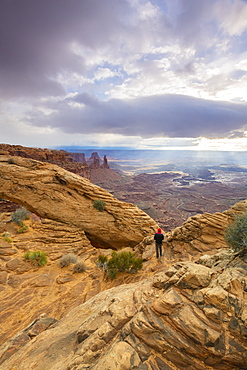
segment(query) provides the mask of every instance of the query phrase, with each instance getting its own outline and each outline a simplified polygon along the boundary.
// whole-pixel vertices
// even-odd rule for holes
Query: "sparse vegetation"
[[[25,207],[20,207],[22,208],[19,208],[12,214],[11,219],[12,221],[21,226],[22,222],[27,219],[29,218],[28,213]]]
[[[103,212],[105,207],[105,202],[101,200],[94,200],[94,207],[101,212]]]
[[[1,235],[4,241],[9,242],[7,243],[12,243],[12,240],[10,236],[10,233],[6,232],[2,233]]]
[[[9,158],[8,161],[9,164],[14,164],[15,163],[13,158]]]
[[[225,231],[224,237],[227,244],[231,247],[234,252],[235,253],[243,256],[243,255],[247,254],[247,213],[243,213],[242,215],[237,215],[235,218],[233,223],[229,225]]]
[[[25,259],[30,261],[33,265],[38,266],[45,266],[47,263],[47,256],[45,252],[41,251],[32,251],[34,252],[29,251],[25,253],[24,256]]]
[[[69,266],[71,263],[75,264],[77,260],[77,256],[73,253],[69,253],[67,254],[62,256],[59,260],[59,264],[61,268]]]
[[[102,268],[107,261],[108,261],[108,257],[104,255],[100,255],[99,254],[98,259],[96,262],[97,266],[101,268],[101,266]]]
[[[134,254],[134,253],[124,251],[117,253],[118,252],[113,252],[110,259],[108,260],[107,256],[101,255],[100,254],[96,262],[97,266],[103,270],[111,279],[115,279],[117,275],[118,272],[123,272],[134,273],[141,269],[143,264],[143,260],[140,258],[136,258]]]
[[[20,224],[20,228],[16,231],[19,233],[24,233],[28,230],[28,226],[26,225],[22,222]]]
[[[76,273],[81,273],[85,272],[87,268],[85,263],[84,261],[80,261],[76,263],[73,267],[73,272]]]

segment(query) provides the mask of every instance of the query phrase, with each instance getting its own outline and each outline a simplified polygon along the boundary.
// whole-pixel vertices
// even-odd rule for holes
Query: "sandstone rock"
[[[198,253],[213,255],[219,250],[227,247],[224,238],[224,232],[228,225],[234,220],[234,216],[247,211],[247,199],[236,204],[228,210],[221,213],[216,213],[212,214],[206,213],[189,217],[182,225],[167,233],[167,241],[164,245],[165,258],[167,256],[174,261],[179,260],[197,259]]]
[[[39,334],[43,331],[48,329],[48,328],[57,321],[52,318],[48,317],[45,313],[41,315],[36,319],[26,328],[12,339],[6,343],[5,344],[2,348],[2,355],[0,350],[1,357],[0,360],[0,364],[7,360],[10,357],[22,347],[27,344],[30,340]]]
[[[7,272],[3,271],[4,272],[0,272],[0,284],[6,284],[7,280],[7,276],[8,276]]]
[[[73,280],[73,276],[69,274],[65,274],[67,275],[62,275],[57,277],[56,280],[57,283],[60,284],[64,284]]]
[[[30,321],[43,312],[47,312],[50,316],[59,319],[75,307],[102,291],[118,284],[134,282],[142,276],[143,271],[136,274],[119,274],[119,279],[105,281],[103,272],[97,269],[95,262],[99,254],[106,253],[109,257],[113,250],[97,249],[93,247],[81,229],[50,220],[35,218],[30,214],[30,220],[24,222],[28,225],[28,233],[18,234],[10,221],[8,225],[8,230],[13,241],[12,245],[16,250],[16,254],[0,257],[0,283],[1,299],[0,321],[6,323],[0,327],[0,345],[28,325]],[[86,274],[72,274],[72,265],[61,269],[59,262],[60,257],[71,252],[86,262],[87,270]],[[40,250],[46,252],[48,259],[48,264],[43,267],[36,267],[24,259],[24,252],[29,251]],[[2,213],[1,219],[6,219]]]
[[[245,287],[241,284],[231,292],[224,289],[231,290],[230,276],[243,282],[246,276],[246,263],[242,260],[229,255],[222,263],[222,270],[217,270],[217,262],[209,268],[197,263],[185,262],[177,263],[166,275],[166,270],[160,272],[152,278],[131,284],[119,286],[100,293],[68,313],[51,330],[47,330],[35,337],[35,341],[31,340],[21,349],[3,362],[0,369],[9,370],[18,366],[18,370],[51,370],[62,370],[141,369],[145,370],[162,369],[181,370],[185,368],[207,370],[237,370],[246,368],[247,359],[246,342],[247,329],[246,324],[247,312]],[[187,286],[183,289],[175,280],[171,282],[174,275],[185,277],[188,270],[190,278],[186,282]],[[199,280],[199,271],[203,273],[203,279]],[[171,285],[166,286],[167,278]],[[224,276],[228,277],[226,282]]]
[[[0,156],[0,169],[1,173],[0,178],[0,196],[19,203],[25,206],[31,211],[43,218],[47,218],[77,227],[84,231],[94,246],[100,247],[118,249],[127,246],[133,247],[137,244],[146,236],[156,230],[157,226],[155,222],[145,213],[132,204],[124,203],[116,199],[108,192],[93,184],[88,180],[66,171],[59,167],[46,163],[18,157],[14,157],[14,163],[9,163],[10,157]],[[105,210],[100,213],[94,206],[94,200],[100,199],[105,202]]]

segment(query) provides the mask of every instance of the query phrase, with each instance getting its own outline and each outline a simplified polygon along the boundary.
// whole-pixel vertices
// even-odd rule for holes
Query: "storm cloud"
[[[25,132],[25,145],[29,140],[31,146],[35,135],[40,133],[48,136],[54,135],[54,146],[57,142],[60,134],[65,145],[67,133],[68,146],[78,134],[107,134],[147,138],[158,137],[201,137],[214,138],[245,137],[247,118],[246,102],[247,98],[247,43],[246,39],[247,23],[247,2],[242,0],[210,0],[206,2],[195,0],[64,0],[58,1],[8,0],[1,3],[0,22],[0,126],[12,125],[13,139],[2,130],[2,141],[17,143],[21,132]],[[82,140],[80,145],[87,145]]]
[[[144,138],[156,136],[171,137],[197,137],[202,136],[212,138],[218,138],[231,136],[242,137],[242,133],[240,129],[247,125],[247,105],[236,103],[210,101],[181,95],[162,95],[136,98],[131,100],[124,101],[116,99],[111,99],[105,102],[101,102],[94,97],[84,93],[85,94],[78,94],[75,98],[66,99],[62,102],[48,105],[54,112],[49,115],[38,112],[29,118],[31,123],[37,125],[58,128],[67,133],[81,134],[98,133],[107,133],[120,134],[126,136],[133,136],[138,135]]]

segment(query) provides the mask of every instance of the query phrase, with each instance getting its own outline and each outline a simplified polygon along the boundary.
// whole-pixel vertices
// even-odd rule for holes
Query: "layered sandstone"
[[[31,158],[35,160],[46,162],[58,165],[66,170],[91,180],[94,178],[98,181],[112,180],[113,181],[118,180],[122,177],[120,175],[110,170],[107,160],[105,155],[102,161],[97,152],[93,152],[91,156],[87,161],[84,153],[71,153],[64,150],[46,149],[38,148],[26,147],[19,145],[0,144],[0,155],[4,155],[19,156],[25,158]],[[98,175],[96,170],[101,171]],[[94,171],[93,177],[92,175],[92,171]]]
[[[59,319],[68,311],[89,299],[96,294],[113,286],[138,281],[153,275],[157,271],[169,268],[179,260],[184,262],[189,260],[195,262],[204,252],[211,255],[217,252],[219,248],[228,248],[223,239],[223,232],[234,214],[245,212],[247,208],[247,202],[242,202],[237,204],[221,216],[221,223],[215,223],[220,216],[219,214],[205,215],[198,216],[197,225],[197,234],[193,230],[193,219],[189,219],[186,223],[187,227],[182,226],[172,233],[167,235],[168,239],[164,244],[164,255],[161,262],[156,260],[154,242],[152,233],[134,248],[136,255],[142,257],[144,261],[142,270],[137,274],[120,274],[115,281],[105,281],[102,271],[97,269],[95,262],[99,254],[111,255],[112,250],[94,248],[82,230],[65,224],[45,219],[40,219],[34,215],[30,214],[30,220],[24,221],[28,226],[28,231],[22,235],[18,233],[18,226],[11,221],[11,214],[6,215],[0,214],[0,235],[7,232],[12,240],[12,244],[4,241],[4,237],[0,237],[0,280],[1,306],[0,321],[4,321],[5,325],[0,328],[0,344],[24,327],[30,325],[30,316],[26,315],[27,310],[31,315],[32,320],[44,312],[50,316]],[[83,274],[73,274],[71,267],[60,269],[58,262],[60,257],[68,253],[73,253],[79,258],[84,260],[88,268],[87,272]],[[42,250],[48,254],[48,265],[43,268],[35,268],[24,259],[24,252],[34,250]],[[187,237],[187,243],[182,242]],[[204,235],[211,235],[210,239]]]
[[[5,155],[18,156],[26,158],[32,158],[36,160],[43,161],[50,161],[55,163],[62,162],[73,162],[73,159],[69,153],[63,150],[57,150],[45,149],[26,147],[19,145],[0,144],[0,155]]]
[[[14,340],[24,340],[24,347],[4,361],[0,369],[9,370],[17,369],[22,370],[80,370],[84,369],[97,370],[135,369],[142,370],[164,369],[179,370],[184,368],[206,370],[234,370],[245,369],[247,361],[247,347],[246,343],[247,327],[247,309],[246,300],[247,280],[246,275],[247,259],[243,260],[233,257],[231,252],[223,251],[213,256],[205,256],[196,262],[178,262],[168,269],[158,272],[152,278],[131,284],[116,287],[98,294],[83,304],[75,308],[59,321],[52,324],[52,319],[44,315],[38,318],[36,327],[28,326],[11,341],[7,342],[0,350],[4,352],[13,349]]]
[[[132,204],[122,202],[115,198],[108,192],[93,184],[88,180],[65,170],[55,165],[19,157],[2,156],[0,158],[0,197],[6,199],[16,202],[24,206],[41,217],[46,218],[60,222],[79,228],[84,231],[86,235],[93,245],[98,247],[118,249],[126,247],[133,247],[139,243],[144,237],[153,232],[157,228],[157,224],[147,214],[136,207]],[[106,204],[103,212],[101,212],[94,207],[94,200],[100,200]]]
[[[174,259],[191,259],[193,255],[198,257],[198,252],[202,254],[207,253],[214,254],[217,250],[225,247],[225,243],[224,236],[225,230],[229,223],[234,221],[234,217],[247,211],[247,200],[236,203],[236,204],[228,210],[221,213],[217,212],[212,214],[208,213],[200,214],[190,217],[183,223],[181,227],[178,227],[166,234],[167,236],[166,249],[169,250]]]

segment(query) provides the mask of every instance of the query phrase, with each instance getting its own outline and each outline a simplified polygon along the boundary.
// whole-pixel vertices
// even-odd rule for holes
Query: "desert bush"
[[[135,258],[135,257],[134,253],[124,251],[118,253],[113,251],[111,259],[109,260],[107,264],[109,269],[114,268],[121,272],[128,272],[137,271],[142,268],[142,259],[140,258]]]
[[[105,202],[101,200],[94,200],[94,207],[98,210],[102,212],[103,211],[104,211],[105,206]]]
[[[6,232],[2,233],[1,235],[4,241],[9,242],[7,243],[12,243],[12,240],[10,236],[10,233]]]
[[[96,259],[96,264],[99,268],[103,268],[104,264],[108,261],[108,257],[104,255],[99,255],[97,261]]]
[[[84,261],[80,261],[76,263],[73,267],[73,272],[76,273],[80,273],[85,272],[87,268],[85,263]]]
[[[76,263],[77,259],[77,256],[73,253],[69,253],[64,255],[59,259],[59,264],[61,268],[69,266],[72,263]]]
[[[28,226],[26,225],[22,222],[20,224],[20,228],[16,231],[19,233],[24,233],[28,230]]]
[[[29,218],[28,213],[25,207],[20,207],[22,208],[18,208],[13,214],[12,213],[11,220],[14,222],[19,225],[21,225],[22,221],[23,221]]]
[[[227,244],[231,247],[234,252],[234,253],[241,254],[243,255],[247,253],[247,213],[243,213],[243,214],[235,216],[234,222],[227,227],[224,234],[224,238]]]
[[[109,259],[105,256],[101,255],[99,256],[97,261],[96,262],[97,266],[103,269],[111,279],[117,278],[116,277],[118,272],[125,272],[134,273],[141,269],[143,264],[143,260],[140,258],[136,258],[134,254],[134,253],[123,251],[123,252],[116,253],[118,252],[113,252],[110,259]]]
[[[5,241],[9,243],[12,243],[12,239],[10,237],[6,237],[5,235],[4,240]]]
[[[34,252],[29,251],[24,254],[24,258],[30,261],[33,265],[38,266],[45,266],[47,262],[47,256],[45,252],[39,251],[32,251]]]
[[[109,269],[108,271],[108,275],[110,279],[115,279],[117,276],[117,270],[115,269]]]
[[[15,163],[13,158],[9,158],[8,161],[9,164],[14,164]]]

